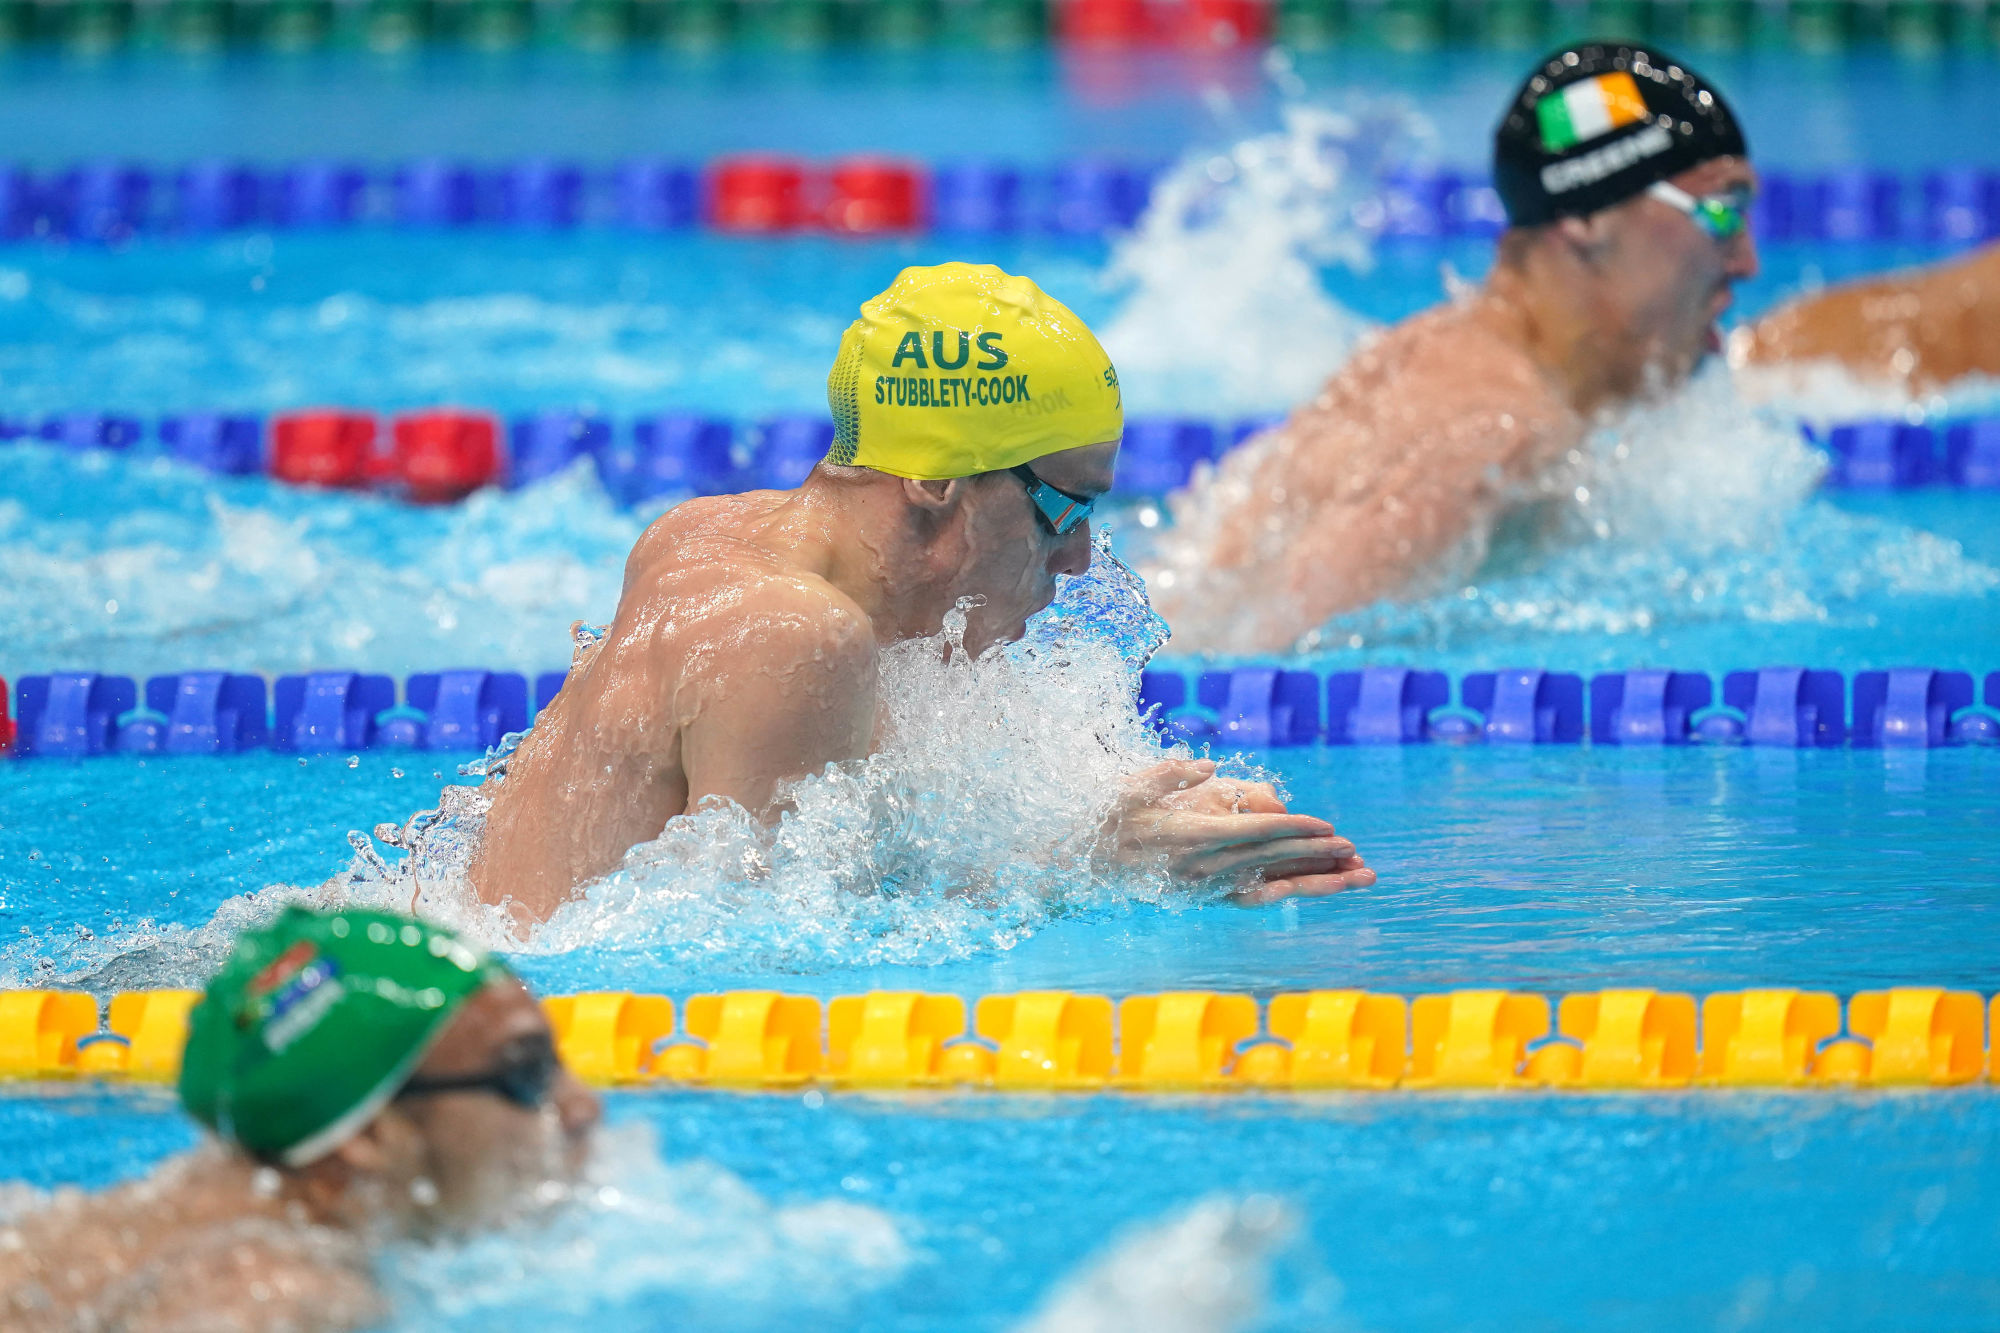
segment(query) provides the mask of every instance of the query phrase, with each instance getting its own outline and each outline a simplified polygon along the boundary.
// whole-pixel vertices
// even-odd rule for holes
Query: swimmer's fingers
[[[1265,906],[1291,898],[1313,898],[1331,896],[1363,885],[1350,882],[1346,876],[1338,874],[1299,876],[1261,883],[1231,895],[1231,901],[1239,906],[1250,907]]]
[[[1231,894],[1232,901],[1245,906],[1267,905],[1287,898],[1328,896],[1348,890],[1371,887],[1376,881],[1375,872],[1365,866],[1358,856],[1345,859],[1334,873],[1297,874],[1280,877],[1267,875],[1265,881]]]
[[[1173,808],[1220,814],[1254,813],[1259,814],[1284,814],[1288,809],[1271,784],[1218,777],[1213,777],[1198,786],[1170,795],[1162,803]]]
[[[1191,852],[1210,851],[1295,838],[1337,838],[1333,824],[1313,816],[1297,814],[1213,814],[1177,811],[1167,822],[1165,840],[1169,846],[1178,846]]]
[[[1133,774],[1126,779],[1126,799],[1135,805],[1151,805],[1172,794],[1198,785],[1210,779],[1216,769],[1213,760],[1167,760]]]
[[[1261,871],[1269,878],[1305,873],[1331,873],[1355,854],[1353,845],[1343,838],[1322,836],[1280,838],[1189,854],[1182,859],[1176,869],[1186,877],[1204,879],[1251,870]]]

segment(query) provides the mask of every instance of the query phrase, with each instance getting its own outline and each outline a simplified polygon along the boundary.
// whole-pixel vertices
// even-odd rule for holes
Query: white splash
[[[1676,624],[1711,621],[1868,627],[1870,600],[1905,595],[1983,599],[2000,589],[2000,570],[1966,555],[1960,544],[1895,522],[1844,512],[1814,495],[1827,464],[1786,412],[1746,404],[1727,368],[1715,363],[1661,402],[1636,407],[1607,422],[1539,487],[1540,499],[1507,518],[1484,566],[1461,589],[1406,605],[1380,605],[1338,618],[1304,636],[1306,649],[1399,645],[1430,651],[1500,628],[1564,635],[1654,636]]]
[[[546,1220],[454,1242],[391,1247],[377,1268],[396,1315],[395,1328],[413,1333],[458,1329],[545,1328],[558,1318],[608,1318],[643,1301],[667,1301],[683,1316],[708,1304],[767,1315],[825,1313],[901,1277],[915,1257],[894,1220],[877,1209],[837,1199],[777,1205],[726,1169],[706,1162],[663,1162],[650,1125],[633,1124],[600,1131],[585,1179]]]
[[[1209,1197],[1161,1221],[1128,1230],[1079,1272],[1063,1281],[1014,1333],[1125,1333],[1128,1329],[1153,1333],[1226,1333],[1254,1326],[1267,1311],[1272,1261],[1297,1230],[1297,1216],[1287,1204],[1266,1194],[1241,1198]]]
[[[1149,207],[1132,234],[1118,243],[1106,272],[1106,283],[1127,293],[1103,335],[1131,402],[1144,402],[1148,411],[1182,411],[1210,418],[1280,410],[1308,397],[1372,325],[1327,295],[1319,270],[1337,264],[1364,270],[1372,263],[1371,231],[1380,228],[1378,175],[1387,164],[1417,156],[1427,123],[1392,104],[1362,104],[1347,112],[1294,102],[1282,107],[1282,129],[1246,139],[1223,151],[1191,154],[1155,186]]]
[[[295,490],[267,481],[225,482],[159,458],[86,456],[103,474],[93,485],[83,462],[42,446],[16,445],[7,458],[25,488],[51,497],[32,511],[11,501],[0,505],[0,621],[9,625],[12,659],[29,670],[108,669],[136,676],[209,666],[277,672],[335,667],[407,673],[473,658],[495,668],[550,667],[549,647],[578,615],[607,615],[617,602],[624,558],[647,516],[615,510],[586,464],[524,491],[484,490],[456,507],[418,508],[375,497]]]

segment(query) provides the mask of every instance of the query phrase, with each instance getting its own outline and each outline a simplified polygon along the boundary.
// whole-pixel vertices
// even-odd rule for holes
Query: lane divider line
[[[597,1086],[762,1089],[973,1089],[1000,1092],[1435,1091],[1938,1088],[2000,1079],[2000,1067],[1989,1068],[1987,1033],[2000,1019],[2000,997],[1926,985],[1853,994],[1775,987],[1694,995],[1647,988],[1619,988],[1561,996],[1480,988],[1405,997],[1348,988],[1279,993],[1264,1004],[1247,994],[1190,991],[1111,997],[1061,990],[983,996],[969,1008],[961,996],[890,990],[821,1000],[767,989],[693,995],[678,1006],[666,995],[599,991],[544,999],[562,1056],[576,1075]],[[81,991],[0,991],[0,1080],[173,1082],[196,991],[130,991],[112,996],[101,1026],[98,999]]]

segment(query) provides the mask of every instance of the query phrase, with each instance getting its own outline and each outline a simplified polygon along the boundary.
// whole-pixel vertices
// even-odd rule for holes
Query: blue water
[[[1266,753],[1300,807],[1333,817],[1382,873],[1376,889],[1268,911],[1107,900],[1073,906],[1003,937],[941,922],[864,922],[829,954],[818,919],[752,910],[687,913],[686,933],[664,923],[642,941],[520,956],[527,978],[549,991],[612,987],[674,993],[769,984],[774,967],[786,988],[827,996],[885,986],[984,994],[1039,987],[1126,993],[1185,988],[1257,991],[1348,984],[1405,992],[1491,984],[1550,992],[1648,984],[1703,991],[1782,982],[1842,991],[1916,982],[2000,991],[2000,849],[2000,749],[1962,748],[1930,752],[1549,748],[1529,752],[1434,746],[1393,749],[1310,748]],[[142,919],[199,928],[226,899],[276,883],[317,884],[349,863],[345,832],[403,819],[455,776],[451,757],[405,751],[308,759],[269,754],[203,759],[47,761],[0,765],[0,910],[36,943],[0,941],[0,985],[26,984],[45,966],[71,981],[114,966],[96,988],[191,982],[200,970],[174,953],[141,979],[119,955],[155,941]]]
[[[495,1252],[395,1258],[403,1327],[534,1328],[583,1317],[600,1327],[1008,1328],[1133,1227],[1166,1227],[1207,1196],[1293,1217],[1293,1239],[1258,1242],[1237,1270],[1270,1274],[1246,1327],[1967,1329],[2000,1325],[1994,1096],[1983,1088],[1923,1095],[1204,1099],[613,1095],[612,1124],[656,1131],[660,1147],[620,1160],[634,1206],[578,1222],[588,1246],[506,1237]],[[825,996],[883,986],[978,994],[1040,986],[1099,991],[1504,985],[1547,992],[1636,983],[1703,991],[1777,982],[1850,991],[1910,981],[1999,990],[2000,752],[1501,749],[1281,750],[1262,756],[1300,807],[1334,815],[1383,874],[1375,890],[1266,911],[1102,892],[1032,910],[928,909],[921,893],[805,904],[647,899],[653,920],[590,947],[538,944],[516,961],[544,989],[772,987]],[[697,236],[435,237],[364,231],[0,251],[0,414],[302,405],[695,408],[745,417],[817,406],[829,350],[855,305],[904,263],[979,257],[1031,272],[1092,322],[1115,326],[1136,295],[1099,242],[737,241]],[[1064,61],[1051,56],[603,57],[539,51],[504,57],[8,60],[0,130],[35,167],[113,153],[166,164],[204,156],[700,157],[747,148],[1050,160],[1087,151],[1158,162],[1272,131],[1284,101],[1256,61]],[[113,670],[560,667],[571,621],[609,615],[625,550],[647,516],[615,510],[586,472],[445,511],[204,476],[160,460],[0,446],[0,676],[61,667]],[[1709,387],[1625,431],[1653,449],[1612,481],[1607,523],[1508,544],[1461,586],[1409,608],[1372,608],[1328,626],[1312,666],[1404,660],[1458,671],[1524,662],[1583,671],[1658,662],[1715,671],[1787,659],[1850,670],[1908,663],[2000,670],[2000,501],[1989,495],[1822,496],[1801,481],[1789,414],[1854,411],[1852,393],[1760,410]],[[316,885],[350,864],[348,835],[432,804],[465,756],[391,753],[0,764],[0,984],[192,984],[225,938],[206,924],[275,884]],[[2000,120],[1988,62],[1756,55],[1700,61],[1735,96],[1763,160],[1794,169],[1994,163]],[[1172,348],[1118,350],[1132,412],[1224,416],[1282,408],[1346,354],[1340,337],[1315,335],[1267,377],[1204,378],[1235,346],[1271,338],[1270,318],[1216,304],[1193,259],[1168,284],[1189,299]],[[193,1138],[162,1096],[77,1088],[0,1094],[0,1176],[41,1186],[126,1179]],[[1417,59],[1369,53],[1299,62],[1306,100],[1401,99],[1423,156],[1474,165],[1518,61],[1463,53]],[[1364,269],[1323,266],[1311,313],[1382,322],[1424,307],[1489,258],[1471,243],[1378,249]],[[1738,308],[1752,315],[1805,285],[1928,257],[1920,247],[1775,247]],[[1140,1277],[1169,1295],[1200,1264],[1142,1237]],[[496,1304],[466,1311],[439,1296],[468,1270]],[[800,1236],[890,1236],[873,1257]],[[658,1178],[658,1158],[732,1176]],[[1120,549],[1145,546],[1143,515],[1125,512]],[[870,1210],[804,1223],[830,1202]]]
[[[416,1318],[412,1326],[530,1330],[583,1312],[605,1331],[675,1326],[925,1330],[1006,1328],[1044,1297],[1049,1279],[1119,1236],[1214,1193],[1277,1196],[1299,1211],[1296,1238],[1273,1255],[1273,1297],[1250,1327],[1263,1329],[1548,1330],[1667,1329],[1961,1330],[1988,1326],[2000,1310],[2000,1276],[1994,1268],[2000,1176],[1993,1149],[2000,1099],[1974,1091],[1914,1096],[1567,1098],[1324,1097],[1277,1100],[1183,1098],[1137,1106],[1117,1098],[870,1098],[642,1093],[611,1096],[612,1123],[649,1122],[666,1145],[691,1145],[775,1201],[847,1200],[885,1210],[919,1254],[883,1287],[856,1291],[830,1271],[817,1292],[751,1279],[733,1287],[682,1276],[642,1287],[624,1300],[592,1299],[564,1283],[574,1272],[517,1276],[470,1318]],[[0,1101],[0,1149],[30,1172],[98,1184],[192,1142],[185,1125],[155,1101],[76,1094]],[[1186,1273],[1149,1274],[1168,1293]]]

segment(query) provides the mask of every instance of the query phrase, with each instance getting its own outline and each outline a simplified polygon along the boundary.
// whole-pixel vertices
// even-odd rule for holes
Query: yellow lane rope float
[[[971,1009],[956,995],[883,990],[831,1000],[761,990],[695,995],[678,1007],[667,996],[621,992],[584,993],[544,999],[563,1057],[579,1076],[598,1086],[696,1086],[733,1088],[982,1089],[997,1091],[1460,1090],[1536,1089],[1649,1090],[1714,1087],[1947,1086],[1990,1078],[1985,1035],[2000,1024],[2000,996],[1915,986],[1856,993],[1844,1005],[1833,993],[1779,987],[1695,996],[1636,987],[1566,995],[1553,1007],[1542,994],[1470,989],[1406,998],[1352,989],[1281,993],[1264,1005],[1243,994],[1180,991],[1123,998],[1045,990],[983,997]],[[194,990],[117,993],[100,1016],[98,999],[81,991],[0,991],[0,1079],[170,1082],[177,1076]]]

